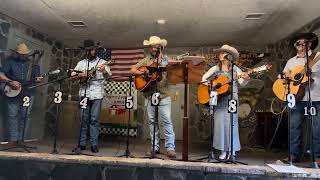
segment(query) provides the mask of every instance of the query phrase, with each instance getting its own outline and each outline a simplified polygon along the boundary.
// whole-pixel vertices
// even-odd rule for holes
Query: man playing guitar
[[[40,76],[40,69],[39,65],[32,64],[28,58],[28,56],[31,51],[24,42],[17,45],[14,53],[6,59],[0,71],[0,80],[7,81],[10,87],[15,90],[21,88],[22,84],[26,84],[27,83],[33,85],[37,82],[39,82],[44,78]],[[34,99],[34,95],[35,91],[25,88],[18,96],[14,97],[7,97],[6,100],[8,108],[8,121],[9,141],[12,142],[21,141],[23,136],[22,133],[23,133],[24,121],[25,123],[25,134],[26,134],[31,118],[31,114],[32,106]],[[30,97],[30,106],[27,108],[23,108],[23,97],[28,96]],[[27,117],[24,117],[26,109],[27,109],[27,113]]]
[[[318,44],[318,40],[317,36],[313,33],[299,33],[294,36],[291,40],[291,45],[293,45],[297,53],[297,55],[288,60],[284,68],[283,73],[285,78],[293,79],[292,71],[295,67],[300,66],[305,66],[306,62],[306,58],[305,57],[307,48],[310,62],[320,54],[311,52],[316,48]],[[305,116],[304,115],[304,107],[307,107],[309,102],[307,101],[309,100],[308,93],[305,93],[301,101],[297,102],[291,115],[291,127],[290,150],[291,162],[299,162],[301,154],[302,132],[303,124]],[[310,88],[312,101],[313,101],[313,106],[315,106],[318,112],[320,108],[320,63],[319,61],[312,65],[311,70],[311,78],[314,82],[312,83]],[[313,133],[315,157],[320,159],[320,114],[317,112],[313,122]],[[308,86],[307,84],[305,92],[308,92]],[[287,158],[282,161],[288,162],[288,158]]]
[[[163,121],[164,132],[165,138],[165,147],[167,151],[167,156],[170,158],[176,158],[175,145],[175,134],[173,130],[173,127],[171,119],[171,98],[169,94],[169,85],[166,72],[161,72],[160,77],[157,78],[157,88],[160,93],[159,116],[159,120]],[[141,74],[145,73],[138,70],[141,66],[149,66],[157,63],[157,58],[159,64],[156,66],[162,67],[166,67],[169,60],[167,56],[163,55],[162,51],[167,44],[167,41],[156,36],[150,36],[149,40],[145,40],[143,43],[144,46],[149,46],[150,56],[151,57],[147,57],[139,62],[131,68],[131,73],[136,74]],[[150,97],[153,92],[155,87],[152,83],[150,89],[146,92],[144,94],[147,100],[147,110],[149,121],[150,132],[151,140],[151,145],[153,141],[153,125],[155,118],[155,107],[151,105]],[[159,153],[160,147],[159,131],[159,127],[157,125],[155,135],[155,149],[156,153]],[[148,157],[152,153],[147,152]]]

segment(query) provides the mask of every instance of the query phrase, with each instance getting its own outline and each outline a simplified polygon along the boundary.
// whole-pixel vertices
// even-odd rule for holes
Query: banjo
[[[13,81],[9,81],[4,85],[3,90],[4,94],[8,97],[15,97],[22,93],[23,91],[23,90],[27,89],[30,84],[29,82],[22,84],[21,85],[18,89],[13,89],[8,83]],[[57,74],[61,72],[60,71],[58,68],[57,70],[51,71],[47,73],[41,75],[40,77],[45,77],[53,74]]]

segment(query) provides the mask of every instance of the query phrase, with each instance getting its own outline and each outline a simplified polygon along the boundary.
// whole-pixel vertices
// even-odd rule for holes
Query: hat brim
[[[19,54],[24,55],[31,54],[29,53],[33,50],[20,51],[19,49],[18,51],[13,49],[10,49],[13,51]]]
[[[319,41],[317,35],[313,33],[309,32],[307,33],[298,33],[294,35],[290,38],[290,43],[292,47],[294,47],[294,43],[295,44],[297,40],[302,39],[306,39],[311,41],[311,45],[310,49],[313,50],[317,47],[319,42],[317,41]]]
[[[230,54],[232,55],[230,56],[232,56],[234,60],[238,60],[239,58],[239,53],[236,52],[229,49],[223,48],[221,48],[217,50],[218,53],[222,52],[226,52]]]
[[[152,41],[144,40],[143,43],[144,46],[158,45],[162,45],[160,46],[165,47],[167,44],[167,40],[163,39],[160,39],[162,40],[155,42],[156,41]]]

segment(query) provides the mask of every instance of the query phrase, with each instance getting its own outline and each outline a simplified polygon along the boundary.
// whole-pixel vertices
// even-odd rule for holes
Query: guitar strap
[[[320,60],[320,53],[314,52],[314,54],[313,52],[309,58],[310,58],[309,66],[310,68]]]

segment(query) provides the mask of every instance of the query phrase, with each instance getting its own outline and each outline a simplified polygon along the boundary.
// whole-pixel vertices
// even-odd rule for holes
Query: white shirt
[[[87,88],[83,87],[80,87],[79,94],[82,98],[84,96],[85,90],[86,88],[86,97],[90,98],[89,99],[89,100],[102,99],[105,93],[104,86],[104,82],[105,82],[103,73],[97,70],[95,76],[88,84]],[[75,70],[82,71],[86,71],[87,69],[88,64],[88,60],[86,59],[79,61],[76,67],[75,66]],[[106,61],[97,57],[97,58],[91,61],[89,61],[89,70],[92,68],[96,67],[97,63],[100,64],[104,64],[107,62]],[[107,65],[105,65],[105,69],[107,73],[111,76],[111,72],[109,66]]]
[[[314,81],[311,85],[311,95],[312,101],[320,101],[320,61],[319,61],[311,67],[311,77]],[[303,65],[303,67],[306,63],[306,58],[300,58],[297,56],[295,56],[290,59],[287,62],[284,68],[283,72],[288,71],[286,72],[291,72],[293,68],[294,68],[299,65]],[[302,101],[308,101],[308,87],[306,86],[305,96],[303,97]],[[318,51],[315,57],[316,57],[320,54]],[[310,55],[311,53],[309,52],[308,54]],[[311,61],[311,59],[308,60]]]

